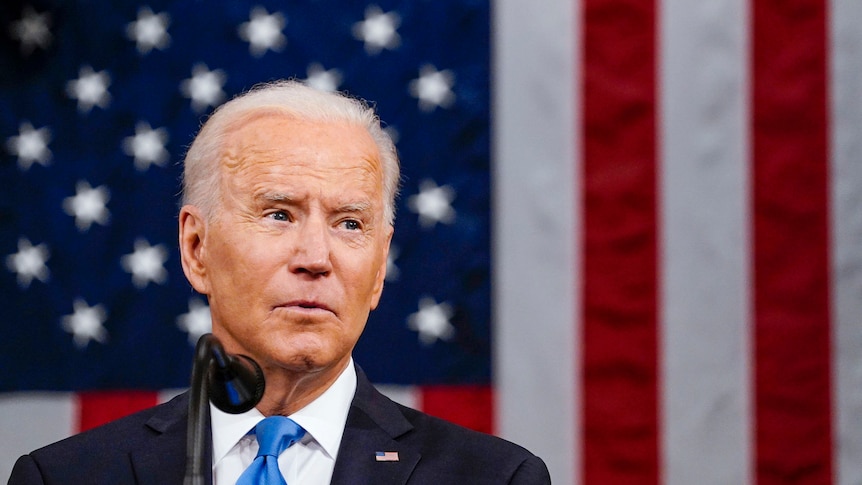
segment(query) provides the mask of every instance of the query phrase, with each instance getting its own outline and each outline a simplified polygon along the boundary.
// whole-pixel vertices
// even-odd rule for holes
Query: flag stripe
[[[657,286],[656,258],[655,15],[653,3],[627,0],[585,0],[584,102],[584,333],[584,483],[658,483],[657,362],[656,306]]]
[[[836,446],[835,455],[835,483],[841,485],[856,485],[862,483],[862,435],[862,375],[859,370],[862,359],[862,325],[858,324],[862,311],[862,244],[862,144],[860,129],[862,121],[862,31],[859,27],[859,20],[862,16],[862,3],[855,0],[834,0],[830,3],[831,51],[831,145],[833,258],[832,262],[833,292],[833,355],[835,412],[833,418],[833,429]]]
[[[749,484],[751,474],[749,329],[750,314],[749,295],[748,170],[747,91],[748,60],[747,25],[749,19],[746,1],[692,2],[688,0],[666,0],[661,7],[660,97],[661,101],[661,239],[662,285],[661,322],[663,483],[671,485]]]
[[[806,0],[789,3],[753,0],[753,186],[755,390],[756,473],[759,485],[794,483],[831,483],[830,347],[829,306],[828,213],[826,87],[826,9],[823,0]]]
[[[577,2],[547,2],[540,8],[520,0],[501,0],[494,3],[493,100],[492,187],[493,191],[493,291],[495,407],[499,434],[530,449],[546,461],[554,483],[576,484],[581,461],[579,419],[579,309],[577,246],[580,214],[578,193],[580,170],[576,170],[578,101],[575,89],[580,56],[579,13]]]
[[[474,386],[464,385],[462,386],[422,386],[421,391],[421,402],[420,409],[427,413],[469,428],[490,434],[494,433],[493,393],[491,387],[478,385]]]
[[[77,432],[84,431],[158,404],[159,400],[159,393],[150,391],[122,390],[124,391],[90,391],[77,394]]]
[[[0,441],[0,481],[5,481],[11,473],[15,461],[19,456],[71,435],[76,431],[76,407],[73,394],[62,392],[16,392],[0,394],[0,436],[4,437]]]

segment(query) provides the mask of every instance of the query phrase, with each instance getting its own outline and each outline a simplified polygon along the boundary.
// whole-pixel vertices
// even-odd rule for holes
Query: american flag
[[[399,461],[399,456],[398,452],[385,452],[379,451],[375,453],[375,460],[379,462],[395,462]]]
[[[202,117],[218,103],[260,81],[291,76],[374,101],[397,141],[405,175],[386,290],[355,353],[356,361],[389,393],[406,404],[521,443],[547,460],[555,484],[862,484],[862,112],[862,4],[856,0],[666,0],[326,2],[65,2],[35,1],[0,5],[5,38],[0,51],[0,135],[4,189],[0,194],[2,346],[0,352],[0,477],[19,453],[162,398],[187,384],[192,338],[207,327],[206,302],[189,289],[177,264],[175,219],[180,159]]]
[[[3,337],[0,349],[2,448],[0,475],[8,473],[15,454],[155,402],[188,385],[193,344],[210,325],[206,299],[192,292],[180,268],[176,238],[180,162],[203,118],[222,102],[262,81],[295,77],[321,89],[340,90],[373,102],[398,146],[403,163],[403,186],[385,296],[370,321],[354,356],[369,376],[402,400],[419,407],[434,395],[442,405],[454,395],[482,405],[478,410],[466,405],[467,424],[490,431],[489,112],[489,4],[458,2],[209,2],[184,1],[6,2],[0,9],[3,40],[0,62],[0,138],[2,145],[2,201],[0,205],[0,315]],[[427,396],[414,391],[422,386],[434,386]]]

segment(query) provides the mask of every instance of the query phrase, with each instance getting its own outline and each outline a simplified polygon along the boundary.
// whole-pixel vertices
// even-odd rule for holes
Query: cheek
[[[252,290],[255,282],[260,280],[262,271],[266,259],[265,252],[258,251],[250,241],[227,237],[214,244],[210,256],[211,278],[213,282],[213,289],[219,294],[229,296]]]

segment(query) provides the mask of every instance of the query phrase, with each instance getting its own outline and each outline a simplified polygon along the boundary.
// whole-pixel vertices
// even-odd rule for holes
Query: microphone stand
[[[209,333],[203,335],[197,342],[192,370],[187,431],[186,470],[184,485],[204,485],[204,447],[207,427],[210,423],[209,414],[209,401],[226,413],[239,414],[250,410],[261,400],[265,387],[263,372],[254,360],[244,355],[234,356],[227,354],[216,337]]]
[[[204,485],[203,462],[205,428],[209,424],[208,383],[204,377],[209,366],[211,355],[212,341],[216,338],[211,334],[205,334],[197,342],[192,370],[187,431],[186,473],[183,485]]]

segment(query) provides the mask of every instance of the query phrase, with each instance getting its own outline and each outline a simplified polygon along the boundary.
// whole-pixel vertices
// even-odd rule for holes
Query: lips
[[[326,311],[331,313],[335,313],[329,306],[322,302],[311,300],[294,300],[278,306],[283,308],[301,311],[316,311],[314,310]]]

